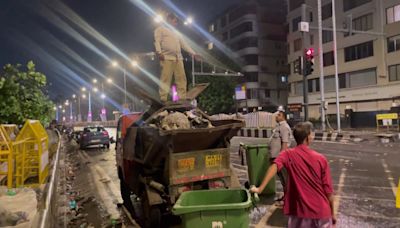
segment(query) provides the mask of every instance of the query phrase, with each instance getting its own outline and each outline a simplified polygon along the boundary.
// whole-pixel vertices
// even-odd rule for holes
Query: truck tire
[[[149,217],[149,221],[147,221],[149,226],[146,226],[150,228],[161,227],[161,212],[159,207],[157,206],[152,206],[151,208],[150,206]]]
[[[133,217],[135,217],[134,208],[133,206],[130,198],[131,192],[129,188],[125,182],[124,181],[122,177],[120,177],[120,188],[121,196],[123,200],[123,204],[128,211],[130,212]]]
[[[163,227],[161,222],[162,216],[160,208],[158,205],[150,205],[149,200],[147,197],[147,195],[145,191],[142,196],[143,202],[142,207],[143,205],[144,219],[143,217],[144,223],[144,228],[156,228]]]

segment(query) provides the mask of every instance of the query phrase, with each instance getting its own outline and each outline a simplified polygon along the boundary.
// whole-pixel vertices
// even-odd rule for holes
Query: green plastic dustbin
[[[249,179],[249,184],[251,185],[260,186],[263,180],[270,165],[270,154],[268,153],[269,145],[245,145]],[[275,177],[273,177],[268,184],[264,190],[261,195],[270,195],[275,194]]]
[[[182,219],[182,226],[188,228],[202,228],[206,227],[215,228],[248,228],[250,223],[249,214],[250,208],[252,207],[252,203],[250,194],[247,190],[241,189],[217,189],[213,190],[204,190],[183,192],[175,204],[172,211],[176,215],[180,215]]]

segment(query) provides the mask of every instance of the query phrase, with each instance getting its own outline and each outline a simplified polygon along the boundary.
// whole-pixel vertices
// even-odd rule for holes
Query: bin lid
[[[269,145],[265,144],[259,144],[255,145],[244,145],[245,148],[249,149],[264,148],[269,148]]]
[[[243,209],[250,208],[252,205],[251,197],[249,191],[242,189],[214,189],[212,190],[200,190],[183,192],[175,204],[172,211],[176,215],[187,214],[202,211],[229,210]]]

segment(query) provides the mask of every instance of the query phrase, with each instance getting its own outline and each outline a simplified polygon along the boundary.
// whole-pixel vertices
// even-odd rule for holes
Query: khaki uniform
[[[281,151],[282,147],[282,143],[288,143],[288,148],[290,145],[291,134],[292,135],[290,127],[286,121],[282,121],[277,124],[277,125],[273,131],[270,143],[270,147],[271,155],[272,158],[276,158],[279,154]]]
[[[160,61],[161,69],[160,86],[159,91],[160,99],[165,102],[167,100],[171,85],[174,74],[176,82],[178,95],[181,100],[186,98],[187,85],[187,81],[184,68],[182,53],[181,54],[182,49],[193,55],[196,53],[183,41],[181,36],[177,33],[171,29],[164,26],[161,26],[156,29],[154,33],[155,41],[155,47],[157,54],[160,54],[164,56],[164,60]]]

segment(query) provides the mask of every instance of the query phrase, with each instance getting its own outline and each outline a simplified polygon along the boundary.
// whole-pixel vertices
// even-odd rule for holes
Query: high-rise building
[[[347,106],[357,112],[371,112],[390,109],[400,98],[400,0],[336,0],[335,4],[337,32],[337,60],[339,79],[339,96],[341,115]],[[294,72],[294,67],[299,56],[303,54],[304,50],[311,47],[316,50],[315,57],[314,72],[307,77],[309,104],[309,116],[313,118],[319,118],[321,101],[320,90],[320,75],[318,51],[318,21],[317,0],[287,0],[288,12],[287,21],[289,25],[289,32],[287,38],[289,50],[288,61],[291,66],[289,79],[290,89],[288,104],[303,104],[303,77]],[[336,112],[335,78],[333,36],[333,32],[328,28],[332,28],[332,2],[328,0],[322,0],[322,17],[324,30],[322,35],[325,96],[325,100],[329,103],[327,113],[332,114]],[[310,32],[304,34],[306,43],[303,47],[303,37],[297,25],[300,21],[310,22]],[[301,6],[306,3],[306,7]]]
[[[235,54],[229,57],[241,60],[244,77],[240,86],[246,87],[246,100],[241,100],[238,104],[239,108],[251,111],[255,108],[262,108],[265,110],[271,110],[280,105],[286,105],[288,91],[287,76],[289,72],[287,61],[286,38],[286,5],[284,1],[276,0],[265,0],[261,1],[245,1],[228,9],[213,20],[209,25],[209,32],[219,39],[222,43]],[[216,48],[212,42],[208,44],[209,49]]]

